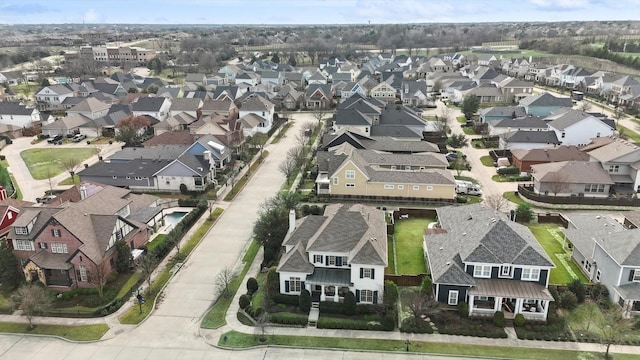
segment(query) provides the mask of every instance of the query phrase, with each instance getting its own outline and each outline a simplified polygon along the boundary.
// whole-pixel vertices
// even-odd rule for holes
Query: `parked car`
[[[86,135],[82,134],[76,134],[72,139],[73,142],[79,142],[85,139],[86,139]]]
[[[57,135],[53,137],[51,137],[46,141],[51,144],[56,144],[61,141],[62,141],[63,137],[62,135]]]
[[[454,152],[450,153],[447,153],[445,157],[446,157],[447,161],[454,161],[458,159],[458,154]]]

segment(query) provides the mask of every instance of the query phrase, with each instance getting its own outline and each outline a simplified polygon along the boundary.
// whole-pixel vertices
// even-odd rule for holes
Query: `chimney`
[[[81,200],[83,200],[87,198],[87,190],[85,185],[80,185],[79,189]]]
[[[296,226],[296,213],[294,209],[291,209],[289,213],[289,229],[288,233],[291,233],[295,230]]]
[[[0,186],[0,201],[3,200],[7,199],[8,196],[7,195],[6,189],[2,186]]]

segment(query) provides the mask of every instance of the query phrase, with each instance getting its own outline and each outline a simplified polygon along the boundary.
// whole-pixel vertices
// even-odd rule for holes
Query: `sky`
[[[167,24],[364,24],[458,22],[580,21],[587,20],[640,20],[640,0],[420,0],[202,0],[5,0],[0,0],[0,24],[122,23]]]

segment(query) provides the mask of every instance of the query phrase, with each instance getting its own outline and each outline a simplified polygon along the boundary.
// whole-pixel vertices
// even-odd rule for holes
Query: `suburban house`
[[[169,111],[171,107],[171,99],[164,97],[139,97],[131,106],[132,115],[137,117],[138,116],[149,116],[161,121],[165,120],[169,115]]]
[[[179,98],[177,99],[172,99],[169,110],[169,116],[175,116],[182,113],[187,113],[192,117],[197,119],[199,116],[204,103],[201,99],[197,98]]]
[[[321,148],[326,151],[336,147],[344,143],[348,143],[356,149],[376,150],[385,152],[405,154],[409,154],[431,152],[439,152],[439,147],[432,143],[425,141],[402,140],[391,137],[365,136],[361,134],[344,130],[334,134],[327,134],[323,136]]]
[[[614,137],[613,141],[595,149],[588,151],[588,155],[591,161],[599,162],[603,169],[608,172],[612,180],[615,184],[615,190],[618,192],[633,193],[640,191],[640,147],[626,140]]]
[[[475,87],[466,91],[465,95],[475,95],[479,99],[480,103],[501,103],[506,102],[502,92],[499,88],[494,85],[490,84],[484,84],[477,87]]]
[[[70,202],[50,207],[25,207],[13,224],[10,236],[13,253],[19,258],[27,281],[39,281],[50,288],[61,289],[95,287],[105,280],[114,269],[116,257],[115,245],[117,241],[123,241],[132,249],[139,248],[147,243],[149,237],[148,226],[130,218],[131,214],[142,208],[155,206],[156,198],[145,195],[132,194],[129,190],[110,187],[99,187],[85,187],[80,189],[81,199],[76,202]]]
[[[367,96],[367,90],[358,82],[348,82],[342,89],[340,94],[340,98],[341,98],[343,102],[345,100],[356,94],[356,93],[361,95],[362,96]]]
[[[507,78],[496,85],[502,90],[504,102],[511,103],[517,103],[524,98],[533,95],[534,82],[511,78]]]
[[[0,242],[5,242],[10,249],[12,245],[10,238],[8,241],[9,234],[11,231],[11,226],[17,218],[22,208],[34,205],[33,203],[14,199],[9,197],[6,190],[3,186],[0,186]]]
[[[256,94],[251,94],[242,104],[239,112],[239,116],[244,128],[243,131],[245,137],[252,136],[258,133],[268,133],[272,129],[275,112],[275,108],[274,104],[262,97]]]
[[[373,87],[369,93],[371,97],[386,103],[391,103],[395,102],[396,98],[396,89],[390,84],[386,82],[382,81],[377,85]]]
[[[309,83],[305,93],[305,106],[309,109],[329,109],[333,103],[333,94],[332,90],[331,85],[326,84],[314,83]]]
[[[511,149],[512,159],[512,164],[520,169],[521,172],[527,172],[531,171],[531,166],[533,165],[565,161],[589,161],[590,157],[588,153],[581,151],[578,147],[561,145],[556,147],[537,149]]]
[[[238,108],[233,101],[229,100],[209,100],[204,100],[201,110],[201,115],[204,116],[212,115],[216,113],[222,115],[229,117],[237,117],[239,111]]]
[[[443,154],[435,153],[407,154],[396,154],[373,150],[364,150],[356,149],[348,143],[344,143],[328,151],[321,151],[317,153],[318,174],[315,182],[317,193],[337,198],[356,199],[361,200],[387,198],[431,201],[435,200],[446,201],[452,201],[455,197],[455,181],[450,171],[446,169],[448,163]]]
[[[428,95],[427,89],[427,85],[425,81],[406,81],[402,83],[401,96],[402,102],[404,105],[415,106],[425,106],[430,99]]]
[[[0,102],[0,124],[11,125],[23,128],[32,126],[34,122],[40,121],[40,114],[38,110],[34,108],[30,108],[21,103],[15,102]]]
[[[572,100],[568,97],[557,97],[549,93],[545,92],[540,94],[526,97],[519,101],[519,105],[524,107],[527,114],[541,117],[545,117],[551,115],[553,111],[563,108],[571,108],[573,105]]]
[[[326,207],[323,215],[309,215],[296,221],[294,210],[290,213],[289,231],[282,243],[285,251],[277,267],[280,281],[280,294],[298,295],[305,290],[310,291],[312,302],[327,301],[340,302],[350,291],[354,294],[357,302],[364,304],[378,304],[383,302],[384,278],[384,270],[387,265],[386,225],[384,212],[376,208],[359,204],[331,204]]]
[[[504,214],[486,207],[480,204],[459,207],[453,206],[437,208],[438,228],[425,230],[424,243],[424,250],[433,283],[433,289],[436,300],[450,306],[456,306],[461,302],[467,302],[470,316],[492,316],[497,311],[502,311],[509,319],[519,313],[529,320],[546,321],[550,303],[554,299],[548,290],[549,274],[554,265],[528,228],[510,220]]]
[[[557,137],[555,132],[551,131],[539,131],[518,130],[499,134],[499,145],[500,149],[524,149],[528,150],[533,149],[553,147],[561,144]]]
[[[597,162],[581,161],[562,161],[550,163],[534,165],[531,166],[531,173],[533,180],[533,191],[538,194],[546,195],[561,196],[595,197],[604,198],[609,197],[610,189],[614,184],[608,172],[602,168],[601,164]]]
[[[292,85],[286,83],[280,90],[273,100],[279,102],[281,109],[294,110],[301,108],[304,104],[304,93],[299,91]]]
[[[567,245],[572,249],[572,258],[591,281],[598,282],[606,286],[609,291],[610,300],[620,305],[625,316],[630,317],[640,315],[640,262],[637,255],[640,251],[640,228],[626,229],[619,223],[608,216],[593,214],[563,214],[568,220],[568,228],[563,230]]]
[[[47,86],[43,88],[35,94],[38,109],[41,111],[48,111],[63,110],[66,108],[62,103],[67,99],[75,96],[78,94],[79,88],[77,84],[58,84]]]
[[[564,145],[575,145],[580,146],[588,144],[592,138],[601,137],[607,137],[613,135],[615,129],[600,119],[591,114],[577,110],[570,110],[558,114],[554,114],[546,117],[545,119],[548,123],[548,128],[556,133],[557,139]]]
[[[495,136],[515,131],[546,131],[548,128],[547,123],[541,118],[534,116],[526,115],[526,116],[514,118],[511,117],[500,120],[493,121],[488,123],[489,133],[490,135]]]
[[[489,123],[501,120],[512,118],[518,118],[526,116],[527,114],[524,107],[520,106],[506,106],[502,107],[493,107],[481,109],[479,111],[479,121],[482,123]]]

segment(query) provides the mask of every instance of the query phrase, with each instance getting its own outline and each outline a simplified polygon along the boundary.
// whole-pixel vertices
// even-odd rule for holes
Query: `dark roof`
[[[194,136],[190,132],[189,130],[183,130],[181,131],[172,131],[163,133],[159,135],[155,136],[148,140],[143,143],[144,147],[148,147],[156,145],[191,145],[195,140]]]
[[[162,97],[139,97],[137,101],[132,104],[131,109],[134,111],[159,111],[161,107],[168,98]]]
[[[18,102],[0,102],[0,114],[5,115],[31,115],[35,109],[32,108],[28,108],[24,105]]]
[[[523,98],[519,103],[521,106],[525,106],[529,107],[533,106],[550,107],[572,107],[573,105],[571,98],[567,97],[557,97],[549,93],[545,92],[540,94]]]
[[[527,115],[527,116],[515,118],[506,118],[498,121],[492,124],[493,127],[508,128],[538,128],[547,129],[547,123],[542,118],[535,116]]]
[[[520,130],[505,134],[505,141],[513,143],[533,143],[556,144],[560,144],[554,131],[530,131]]]
[[[88,168],[81,170],[78,174],[82,179],[82,176],[101,177],[124,176],[130,175],[146,177],[152,177],[156,172],[169,164],[172,160],[168,159],[164,160],[138,159],[131,159],[130,161],[122,162],[99,162]]]

